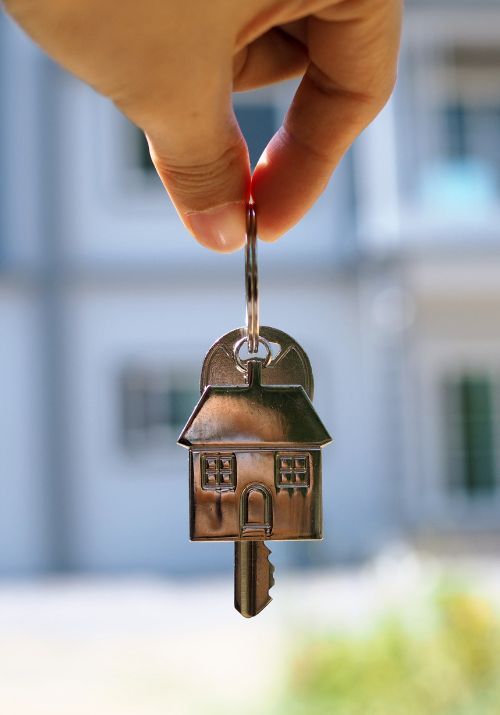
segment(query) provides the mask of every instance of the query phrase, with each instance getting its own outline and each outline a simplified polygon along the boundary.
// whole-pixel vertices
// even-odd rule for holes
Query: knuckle
[[[247,161],[247,150],[243,140],[239,140],[226,147],[215,155],[199,161],[182,161],[165,156],[153,156],[153,161],[158,172],[168,188],[175,194],[176,199],[188,204],[190,208],[197,209],[196,202],[197,197],[206,207],[214,199],[230,190],[235,181],[235,174],[240,174],[242,163]]]
[[[317,66],[311,66],[308,72],[309,77],[315,87],[316,91],[330,99],[342,101],[345,106],[351,106],[356,114],[368,121],[374,118],[386,104],[393,92],[397,80],[396,71],[389,71],[385,68],[378,67],[374,69],[371,77],[365,78],[363,89],[354,89],[341,85],[323,72]]]

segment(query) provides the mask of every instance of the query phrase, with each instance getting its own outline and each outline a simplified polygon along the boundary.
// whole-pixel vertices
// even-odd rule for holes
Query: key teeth
[[[271,563],[270,565],[270,570],[269,589],[271,589],[275,584],[275,580],[274,575],[275,569],[273,565]]]
[[[272,598],[269,594],[269,590],[274,586],[275,582],[274,575],[275,571],[275,567],[272,563],[269,558],[272,552],[265,542],[259,542],[259,546],[261,546],[268,564],[268,573],[269,577],[268,579],[269,583],[267,591],[267,597],[266,601],[262,603],[262,605],[251,614],[242,614],[246,616],[244,617],[250,618],[255,616],[262,612],[272,600]]]
[[[235,608],[246,618],[252,618],[262,611],[272,600],[268,592],[275,582],[274,577],[275,567],[269,560],[270,550],[262,540],[252,542],[236,542],[235,547]],[[267,575],[263,582],[258,577],[259,570],[262,576]]]
[[[275,580],[274,576],[275,572],[275,568],[274,564],[270,561],[269,556],[270,556],[272,552],[266,544],[264,544],[267,551],[268,560],[269,566],[269,591],[275,584]],[[272,600],[271,596],[269,600]]]

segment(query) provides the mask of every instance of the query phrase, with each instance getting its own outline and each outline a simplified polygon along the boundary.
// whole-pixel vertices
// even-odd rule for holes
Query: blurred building
[[[187,456],[175,440],[197,397],[199,373],[204,353],[217,337],[244,322],[242,255],[218,256],[199,247],[184,231],[150,164],[143,137],[108,102],[54,66],[3,14],[0,18],[0,308],[0,572],[25,575],[55,569],[103,571],[147,570],[178,574],[231,567],[231,544],[189,544],[187,522]],[[294,335],[310,355],[316,378],[315,405],[336,442],[324,454],[325,541],[321,544],[277,544],[277,562],[297,566],[364,558],[397,539],[435,547],[490,549],[500,533],[500,6],[467,1],[409,4],[398,88],[389,105],[349,152],[317,206],[278,244],[259,246],[262,320]],[[286,84],[236,98],[236,110],[255,159],[279,124],[294,87]]]

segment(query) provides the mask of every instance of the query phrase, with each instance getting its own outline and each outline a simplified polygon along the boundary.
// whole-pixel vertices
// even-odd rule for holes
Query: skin
[[[224,253],[244,245],[245,204],[251,193],[258,210],[259,235],[263,240],[274,241],[301,218],[322,192],[339,160],[359,133],[370,123],[387,101],[394,86],[399,44],[402,0],[209,0],[7,0],[4,7],[37,43],[61,65],[113,101],[120,110],[146,134],[155,167],[184,224],[202,244]],[[251,178],[246,144],[232,112],[232,92],[248,90],[297,76],[303,77],[282,126],[270,141]]]

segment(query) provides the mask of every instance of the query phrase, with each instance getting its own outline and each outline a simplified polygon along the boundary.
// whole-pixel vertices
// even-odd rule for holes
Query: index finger
[[[378,113],[389,98],[395,82],[401,19],[401,0],[341,0],[308,19],[308,45],[310,62],[282,126],[269,143],[255,170],[252,182],[252,194],[259,210],[259,236],[265,240],[273,240],[296,223],[320,195],[339,161],[354,139]]]

